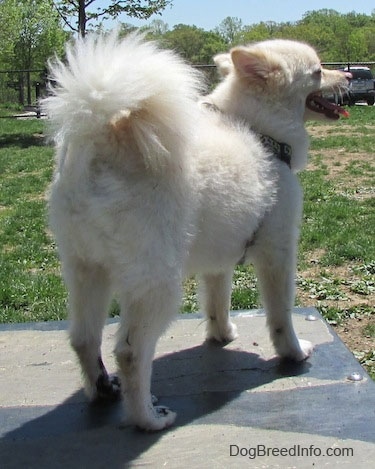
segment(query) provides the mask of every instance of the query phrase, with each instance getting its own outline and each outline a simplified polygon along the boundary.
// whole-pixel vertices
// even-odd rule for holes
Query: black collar
[[[283,162],[287,164],[290,169],[291,167],[292,147],[288,144],[280,142],[267,135],[264,135],[256,132],[257,135],[264,147],[271,151],[274,156],[275,156]],[[217,112],[221,112],[219,108],[213,103],[203,102],[202,104],[210,110]]]
[[[264,146],[272,152],[272,154],[282,161],[287,164],[290,169],[291,165],[292,147],[288,144],[279,142],[269,136],[261,134],[258,134],[259,139]]]

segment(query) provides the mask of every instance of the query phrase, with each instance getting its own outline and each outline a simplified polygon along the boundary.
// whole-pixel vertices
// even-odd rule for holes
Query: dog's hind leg
[[[181,287],[172,281],[169,285],[160,285],[145,292],[140,299],[134,300],[124,297],[122,304],[123,309],[117,345],[115,351],[121,374],[121,382],[127,423],[134,424],[141,429],[148,431],[155,431],[164,429],[173,424],[176,414],[165,407],[153,405],[154,398],[151,394],[151,382],[152,362],[155,350],[156,342],[176,313],[181,299],[180,291]]]
[[[230,306],[232,283],[233,269],[219,274],[202,275],[201,298],[202,305],[207,319],[207,340],[215,340],[219,342],[230,342],[238,337],[236,325],[231,322],[229,314]]]
[[[93,264],[89,264],[75,260],[65,265],[64,274],[69,294],[70,322],[70,338],[71,344],[79,358],[85,382],[85,392],[91,400],[114,400],[120,397],[120,385],[117,377],[109,377],[102,360],[101,351],[102,332],[107,314],[107,310],[110,297],[110,283],[107,273],[103,267]]]

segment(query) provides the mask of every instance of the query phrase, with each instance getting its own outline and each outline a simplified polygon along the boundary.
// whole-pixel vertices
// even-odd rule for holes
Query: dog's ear
[[[230,54],[228,53],[222,53],[224,54],[219,54],[214,57],[214,61],[221,76],[224,77],[228,75],[231,71],[233,69],[233,65]]]
[[[278,61],[276,57],[271,54],[267,54],[262,50],[255,47],[251,48],[241,47],[237,47],[231,50],[231,58],[235,68],[241,77],[247,78],[250,81],[264,84],[282,73],[282,64]]]

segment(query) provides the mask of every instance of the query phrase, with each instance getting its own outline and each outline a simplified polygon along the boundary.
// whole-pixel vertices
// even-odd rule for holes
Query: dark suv
[[[350,66],[339,70],[352,73],[352,78],[349,83],[349,89],[347,93],[339,94],[341,95],[336,94],[329,97],[339,104],[346,104],[353,105],[359,101],[366,101],[368,105],[374,105],[375,99],[375,84],[373,76],[370,69],[368,67],[356,66]]]

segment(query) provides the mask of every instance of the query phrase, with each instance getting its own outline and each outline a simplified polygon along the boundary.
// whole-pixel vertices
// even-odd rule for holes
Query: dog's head
[[[337,119],[341,116],[348,116],[347,112],[342,108],[330,102],[323,98],[323,93],[328,90],[339,92],[347,88],[350,74],[332,70],[324,69],[314,49],[303,43],[287,40],[270,40],[246,46],[234,47],[228,54],[220,54],[214,59],[219,71],[223,77],[231,76],[242,89],[242,93],[255,95],[265,103],[273,103],[274,107],[281,105],[286,109],[296,110],[303,119]]]

